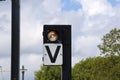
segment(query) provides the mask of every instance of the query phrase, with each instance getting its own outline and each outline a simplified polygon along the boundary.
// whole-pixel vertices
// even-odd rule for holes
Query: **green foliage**
[[[94,58],[88,58],[88,59],[80,61],[80,62],[75,65],[72,72],[74,72],[72,74],[73,76],[73,80],[93,80],[92,75],[92,71],[91,73],[92,69],[92,66],[94,63],[93,64]]]
[[[35,80],[61,80],[61,67],[59,66],[43,66],[42,65],[41,70],[35,72]]]
[[[73,69],[73,73],[72,75],[73,79],[71,80],[120,80],[120,56],[113,56],[111,57],[104,57],[88,58],[86,59],[81,61],[75,65]],[[114,62],[113,60],[114,58]]]
[[[102,44],[98,45],[99,49],[101,50],[102,54],[109,55],[120,55],[120,29],[115,29],[117,28],[113,29],[109,32],[109,33],[104,36],[102,40],[104,42]]]

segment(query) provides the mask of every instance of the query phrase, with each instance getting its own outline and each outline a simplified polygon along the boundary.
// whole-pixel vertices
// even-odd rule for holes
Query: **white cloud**
[[[78,37],[75,42],[74,47],[75,53],[77,53],[81,56],[84,57],[97,56],[98,54],[97,53],[98,49],[97,51],[97,46],[100,41],[100,38],[96,36],[80,36],[82,37]]]
[[[92,31],[90,32],[95,31],[99,31],[105,28],[106,26],[107,25],[108,25],[111,17],[102,15],[97,15],[99,16],[92,16],[90,17],[86,16],[84,21],[83,28],[81,30],[84,32]]]
[[[112,10],[111,11],[112,7],[107,1],[108,0],[76,0],[79,1],[82,6],[82,11],[83,9],[84,13],[90,16],[102,14],[105,15],[109,15],[109,14]]]
[[[2,32],[0,32],[0,38],[1,36],[0,43],[0,57],[2,57],[9,56],[11,51],[11,40],[10,42],[11,38],[10,35]]]
[[[22,64],[25,68],[26,69],[28,70],[25,72],[25,79],[28,80],[29,79],[30,80],[34,80],[35,73],[34,75],[35,71],[36,71],[41,68],[39,67],[41,66],[43,62],[42,61],[42,55],[38,55],[37,53],[37,55],[34,53],[29,54],[21,55],[21,63],[20,61],[21,65],[20,67],[22,68]]]
[[[37,23],[32,24],[30,23],[24,23],[24,26],[23,24],[24,27],[21,27],[21,47],[26,48],[27,47],[31,47],[32,45],[32,47],[37,44],[39,44],[40,46],[42,39],[42,34],[43,30],[42,32],[43,28],[42,30],[42,25],[41,25]]]
[[[0,71],[2,70],[4,72],[0,72],[1,74],[0,76],[0,80],[10,80],[10,60],[11,62],[10,58],[6,57],[8,58],[2,57],[4,58],[0,58],[0,67],[1,65]]]
[[[44,10],[49,13],[51,14],[55,13],[53,14],[60,12],[61,10],[61,4],[60,0],[44,0],[42,4]]]

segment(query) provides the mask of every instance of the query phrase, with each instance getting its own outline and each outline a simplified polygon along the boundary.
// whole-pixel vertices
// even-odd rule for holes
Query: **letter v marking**
[[[56,60],[60,49],[61,47],[62,46],[57,46],[54,56],[52,58],[51,50],[50,52],[49,46],[45,46],[45,47],[47,51],[49,56],[52,63],[55,63]]]

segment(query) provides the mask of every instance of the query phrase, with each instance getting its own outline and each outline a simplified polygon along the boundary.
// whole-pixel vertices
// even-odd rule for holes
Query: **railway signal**
[[[62,67],[62,80],[71,80],[71,25],[44,25],[43,34],[43,54],[44,52],[43,57],[43,64],[48,66],[51,65],[61,65]]]

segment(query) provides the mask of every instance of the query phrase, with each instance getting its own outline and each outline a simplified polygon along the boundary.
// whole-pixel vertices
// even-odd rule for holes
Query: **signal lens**
[[[58,35],[56,31],[50,31],[48,34],[48,39],[53,42],[57,40],[58,39]]]

